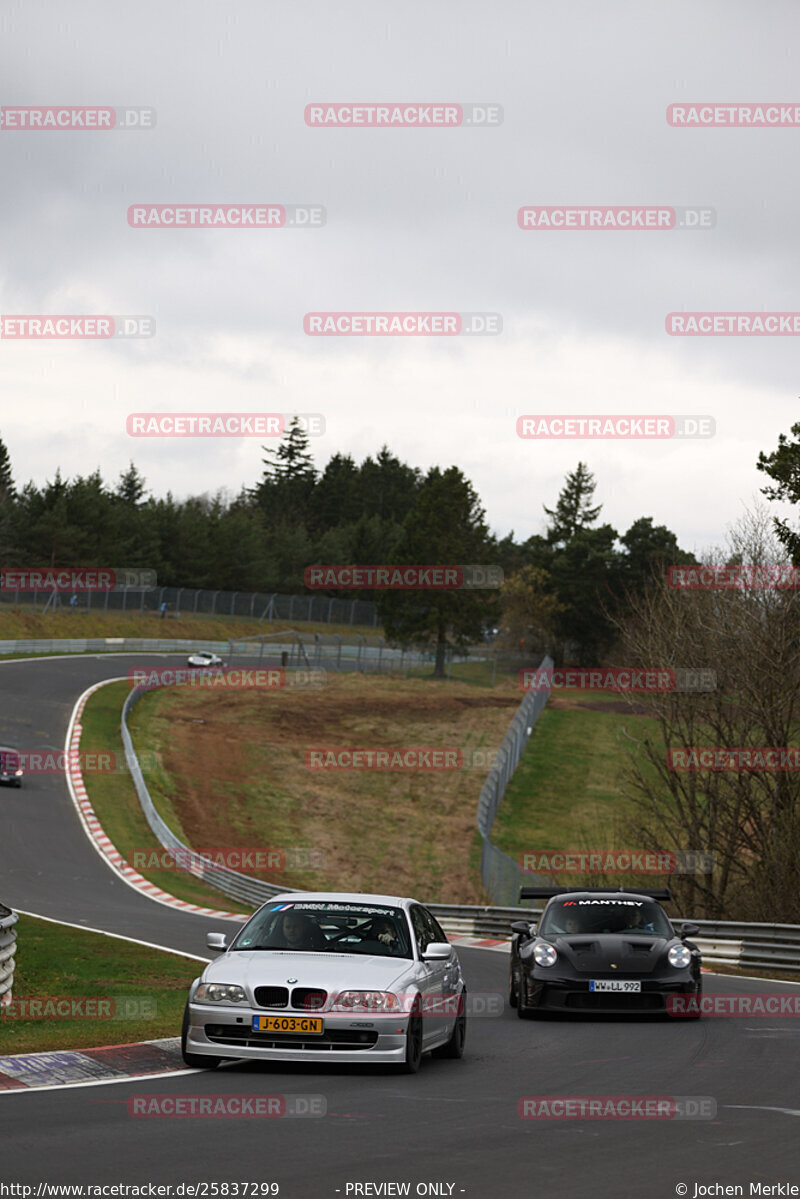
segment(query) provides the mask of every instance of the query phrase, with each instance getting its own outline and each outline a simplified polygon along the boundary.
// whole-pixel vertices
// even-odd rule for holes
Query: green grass
[[[544,707],[518,767],[509,784],[495,822],[492,839],[505,852],[513,856],[525,851],[638,848],[619,841],[619,833],[631,808],[621,793],[622,775],[631,745],[623,732],[639,737],[646,733],[659,734],[656,720],[619,712]],[[580,703],[580,691],[570,696]]]
[[[25,1019],[25,1009],[11,1007],[10,1012],[0,1016],[0,1051],[4,1054],[96,1047],[178,1036],[189,985],[204,967],[201,962],[87,931],[76,929],[21,915],[16,928],[18,940],[13,996],[15,1002],[33,998],[47,1000],[92,998],[104,1004],[96,1010],[107,1015],[95,1019],[56,1015],[46,1018]]]
[[[91,803],[107,835],[123,857],[130,862],[133,849],[161,849],[143,814],[130,774],[126,771],[111,773],[84,773],[84,780]],[[88,699],[82,718],[81,753],[114,751],[118,763],[125,761],[120,734],[120,712],[130,688],[127,682],[118,682],[101,688]],[[145,868],[138,871],[148,880],[179,899],[220,910],[250,914],[253,909],[241,904],[183,871],[153,871]],[[159,806],[160,814],[180,837],[180,824],[171,806]],[[161,780],[164,794],[174,785],[169,775],[157,767],[147,776],[148,786],[151,779]],[[141,702],[158,702],[159,696],[152,696]],[[158,746],[147,745],[152,750]]]

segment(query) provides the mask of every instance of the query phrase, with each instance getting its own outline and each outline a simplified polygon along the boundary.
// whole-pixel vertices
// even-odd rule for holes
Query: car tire
[[[510,968],[509,975],[509,983],[508,1000],[509,1006],[513,1009],[517,1009],[519,1001],[514,977],[513,968]]]
[[[703,990],[701,985],[693,997],[697,1000],[699,1008],[703,997]],[[702,1018],[702,1012],[698,1010],[696,1014],[692,1013],[684,1017],[685,1019],[692,1020],[698,1020]]]
[[[458,1013],[456,1017],[451,1035],[447,1042],[433,1051],[432,1056],[453,1060],[463,1058],[466,1034],[466,988],[461,993],[459,999]]]
[[[416,1074],[421,1066],[422,1052],[423,1026],[419,1007],[416,1002],[410,1013],[406,1035],[405,1057],[400,1069],[403,1074]]]
[[[527,1000],[527,985],[525,981],[524,974],[521,977],[521,985],[516,1008],[518,1018],[524,1020],[532,1020],[538,1015],[537,1011],[529,1006]]]
[[[204,1069],[215,1069],[223,1059],[212,1056],[193,1054],[187,1051],[187,1045],[189,1022],[189,1008],[187,1003],[184,1012],[181,1034],[181,1054],[186,1067]]]

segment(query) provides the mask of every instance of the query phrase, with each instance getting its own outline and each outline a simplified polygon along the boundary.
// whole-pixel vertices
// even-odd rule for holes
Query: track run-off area
[[[537,1195],[653,1199],[721,1193],[697,1188],[739,1184],[742,1194],[793,1194],[770,1187],[800,1184],[800,1018],[583,1018],[521,1021],[507,1004],[508,955],[471,948],[458,949],[470,994],[503,996],[501,1013],[470,1018],[463,1061],[425,1059],[418,1075],[400,1076],[378,1067],[271,1063],[229,1064],[215,1071],[179,1071],[152,1078],[0,1092],[0,1181],[7,1184],[171,1184],[174,1196],[185,1183],[232,1184],[257,1186],[247,1194],[277,1194],[287,1199],[323,1199],[362,1195],[433,1194],[488,1199]],[[205,932],[235,930],[236,923],[174,910],[139,893],[117,876],[88,839],[60,774],[26,777],[22,789],[0,788],[0,900],[13,909],[104,931],[206,959]],[[0,663],[0,743],[63,746],[75,702],[88,687],[142,665],[164,665],[165,654],[34,659]],[[713,1119],[522,1119],[517,1105],[529,1096],[711,1097],[717,1109]],[[291,1118],[136,1116],[128,1100],[144,1094],[165,1097],[322,1096],[325,1115]],[[794,984],[705,974],[705,993],[797,993]],[[18,951],[18,973],[24,973],[23,939]],[[330,882],[347,890],[347,879]]]

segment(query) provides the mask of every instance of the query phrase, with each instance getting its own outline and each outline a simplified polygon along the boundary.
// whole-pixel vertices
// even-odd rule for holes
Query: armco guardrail
[[[17,914],[4,905],[0,904],[0,1008],[11,1002],[15,964],[16,942],[16,935],[15,926],[19,920]]]
[[[496,815],[510,779],[517,767],[534,726],[547,701],[549,691],[526,691],[514,716],[483,786],[479,797],[477,823],[482,840],[481,875],[486,892],[496,904],[516,899],[521,885],[535,883],[535,877],[522,872],[513,858],[501,851],[491,840],[491,833]],[[540,662],[543,669],[552,668],[553,660],[547,656]]]
[[[184,653],[188,655],[202,650],[223,655],[228,645],[228,641],[208,641],[162,638],[115,638],[81,638],[0,640],[0,654],[77,653],[127,653],[131,652],[154,653]]]
[[[189,654],[205,651],[224,656],[229,665],[257,664],[268,658],[280,663],[283,654],[287,654],[287,665],[301,669],[364,670],[376,671],[405,670],[432,661],[432,654],[391,648],[380,636],[375,644],[368,644],[364,636],[353,635],[351,644],[338,635],[309,635],[286,629],[283,633],[233,640],[218,641],[165,638],[79,638],[0,640],[0,655],[22,654],[93,653],[174,653]]]

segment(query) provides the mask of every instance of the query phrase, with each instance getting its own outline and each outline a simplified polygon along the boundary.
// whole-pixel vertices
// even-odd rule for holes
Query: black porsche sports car
[[[520,898],[549,898],[537,926],[520,920],[512,923],[509,1002],[520,1018],[532,1018],[544,1011],[567,1013],[666,1013],[669,995],[702,996],[701,953],[687,938],[700,932],[698,925],[685,922],[679,935],[657,901],[672,899],[669,889],[620,891],[593,888],[581,890],[554,888],[521,888]]]

